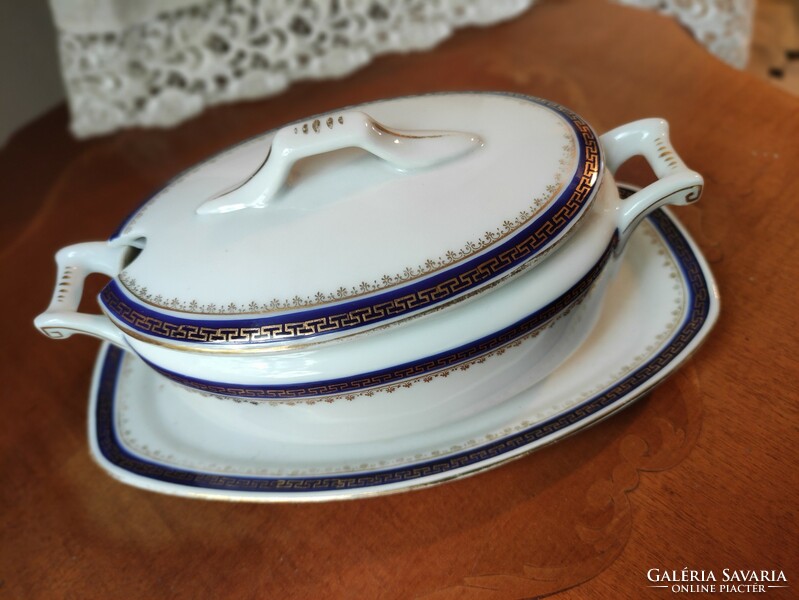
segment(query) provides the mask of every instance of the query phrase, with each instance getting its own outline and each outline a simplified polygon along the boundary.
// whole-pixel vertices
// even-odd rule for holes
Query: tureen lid
[[[129,332],[177,345],[267,345],[326,339],[384,325],[476,295],[535,264],[571,230],[591,202],[602,173],[598,137],[580,117],[555,103],[529,97],[491,93],[459,93],[408,97],[366,104],[315,117],[264,134],[225,151],[182,174],[144,204],[113,235],[110,243],[134,248],[124,269],[101,292],[101,303],[114,322]]]

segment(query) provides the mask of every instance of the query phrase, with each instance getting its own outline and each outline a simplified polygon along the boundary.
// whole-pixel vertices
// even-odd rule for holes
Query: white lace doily
[[[534,0],[204,0],[141,0],[135,3],[128,0],[51,0],[59,35],[59,50],[75,136],[84,137],[131,126],[172,126],[198,113],[209,105],[276,94],[296,80],[343,76],[367,63],[378,54],[428,49],[450,35],[454,28],[470,25],[488,25],[513,16],[528,8]]]
[[[278,93],[297,80],[344,76],[384,53],[428,49],[450,35],[455,28],[471,25],[488,25],[515,16],[529,7],[536,0],[135,0],[50,0],[58,32],[62,71],[72,116],[71,131],[80,138],[134,126],[171,126],[201,112],[205,107],[225,102],[262,97]],[[749,45],[754,0],[614,0],[620,3],[658,10],[679,20],[718,57],[739,68],[745,66]]]

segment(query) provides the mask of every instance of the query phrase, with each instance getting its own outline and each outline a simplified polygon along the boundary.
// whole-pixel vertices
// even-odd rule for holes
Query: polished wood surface
[[[343,80],[296,85],[279,98],[218,108],[169,131],[129,131],[85,142],[70,140],[63,108],[18,133],[0,152],[0,173],[4,182],[0,251],[4,337],[0,354],[4,412],[0,428],[0,597],[19,598],[528,598],[558,592],[562,598],[665,598],[671,590],[647,587],[649,569],[714,571],[719,578],[724,568],[783,571],[790,587],[768,589],[760,597],[793,598],[799,591],[797,324],[797,170],[799,166],[799,101],[745,73],[733,71],[704,52],[676,23],[657,15],[591,0],[542,1],[519,19],[490,28],[463,30],[430,53],[386,57]],[[110,478],[89,457],[86,436],[86,398],[98,341],[78,336],[56,343],[34,332],[31,319],[46,306],[52,288],[55,250],[76,241],[103,239],[143,198],[185,167],[247,136],[309,114],[375,98],[430,91],[499,88],[560,101],[583,115],[600,132],[637,118],[660,115],[671,121],[673,141],[687,163],[705,175],[708,187],[700,203],[676,211],[711,263],[722,295],[722,317],[707,342],[673,377],[626,411],[560,443],[477,476],[418,491],[357,501],[299,505],[230,504],[168,497],[128,487]],[[640,161],[623,168],[627,179],[645,184],[650,174]]]

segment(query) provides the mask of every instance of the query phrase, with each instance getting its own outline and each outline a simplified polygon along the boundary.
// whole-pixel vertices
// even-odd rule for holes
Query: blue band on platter
[[[626,403],[638,390],[642,390],[688,348],[707,323],[713,296],[699,260],[689,243],[668,216],[660,210],[648,217],[676,258],[688,288],[688,303],[685,320],[658,352],[636,370],[584,402],[549,420],[475,448],[395,468],[327,476],[281,477],[258,477],[198,472],[153,462],[130,452],[121,444],[115,431],[114,417],[116,389],[124,352],[112,346],[108,346],[102,365],[95,401],[95,432],[100,453],[114,466],[142,477],[199,489],[275,493],[309,493],[374,487],[410,481],[453,471],[498,458],[546,438],[551,437],[598,412]]]
[[[683,352],[688,348],[707,323],[713,295],[698,258],[683,235],[665,213],[657,211],[648,218],[668,245],[685,277],[688,293],[688,304],[683,322],[658,352],[637,369],[586,401],[546,421],[474,448],[394,468],[324,476],[282,477],[258,477],[198,472],[150,461],[128,451],[120,442],[116,434],[114,418],[116,388],[124,352],[114,347],[108,347],[102,365],[95,401],[95,434],[100,452],[113,466],[145,478],[199,489],[271,493],[308,493],[375,487],[416,480],[493,460],[545,439],[550,438],[601,411],[622,405],[648,386]]]
[[[478,293],[482,287],[514,275],[532,264],[561,239],[590,205],[601,178],[602,160],[597,135],[578,115],[552,102],[524,96],[501,94],[518,98],[549,108],[563,119],[573,130],[577,141],[577,160],[574,174],[547,209],[505,239],[470,257],[427,275],[376,292],[312,306],[285,307],[275,312],[228,312],[220,306],[219,313],[199,314],[169,304],[157,305],[141,297],[121,281],[113,280],[101,291],[100,300],[104,308],[122,327],[135,333],[178,345],[236,346],[281,344],[299,341],[309,342],[333,334],[344,334],[378,326],[438,307],[471,293]],[[112,237],[116,237],[125,229],[128,219]]]

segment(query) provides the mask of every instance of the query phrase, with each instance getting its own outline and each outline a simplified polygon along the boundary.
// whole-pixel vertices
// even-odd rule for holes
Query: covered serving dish
[[[246,141],[183,173],[134,212],[108,240],[66,247],[57,254],[59,270],[51,305],[35,322],[40,331],[56,339],[81,331],[133,351],[155,369],[178,383],[215,395],[258,401],[318,401],[388,391],[497,357],[497,378],[514,369],[539,379],[557,366],[590,331],[602,291],[630,232],[644,216],[659,205],[697,200],[703,179],[684,165],[669,143],[666,123],[656,118],[635,122],[599,136],[576,114],[554,103],[513,94],[455,93],[402,98],[365,104],[310,118]],[[611,173],[632,155],[645,156],[659,180],[621,201]],[[77,313],[84,278],[95,271],[112,278],[98,296],[103,315]],[[510,345],[520,349],[512,362],[499,359]]]

